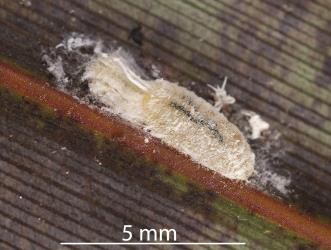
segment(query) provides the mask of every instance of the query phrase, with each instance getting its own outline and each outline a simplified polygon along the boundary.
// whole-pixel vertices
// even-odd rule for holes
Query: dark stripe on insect
[[[211,131],[214,136],[215,137],[221,142],[223,142],[223,137],[220,133],[216,126],[215,122],[209,120],[209,121],[199,117],[194,117],[190,111],[186,109],[185,108],[185,107],[173,101],[170,104],[170,106],[181,112],[187,116],[191,121],[197,124],[205,126]]]

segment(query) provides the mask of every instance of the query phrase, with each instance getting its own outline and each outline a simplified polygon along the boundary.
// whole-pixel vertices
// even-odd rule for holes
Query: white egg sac
[[[140,77],[139,70],[133,59],[121,50],[118,50],[109,54],[96,57],[90,61],[85,70],[84,79],[88,80],[91,94],[100,102],[110,109],[112,113],[116,114],[136,126],[147,128],[152,136],[159,138],[162,142],[191,157],[192,160],[231,179],[237,179],[246,180],[254,172],[254,161],[255,157],[244,137],[237,127],[228,121],[226,117],[210,104],[187,89],[163,79],[151,80],[145,80]]]

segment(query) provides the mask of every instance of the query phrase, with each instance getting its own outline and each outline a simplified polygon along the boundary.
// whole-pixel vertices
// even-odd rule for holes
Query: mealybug
[[[190,156],[192,160],[229,178],[246,180],[253,173],[255,156],[243,135],[235,125],[229,122],[225,116],[216,108],[189,90],[163,79],[145,80],[140,76],[139,69],[132,58],[120,50],[107,54],[103,54],[91,60],[86,66],[84,78],[88,80],[89,90],[94,97],[110,109],[112,113],[116,114],[137,126],[147,128],[151,135],[160,139],[165,143],[182,153]]]

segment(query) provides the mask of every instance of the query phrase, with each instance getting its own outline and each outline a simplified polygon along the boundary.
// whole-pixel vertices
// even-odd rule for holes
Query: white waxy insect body
[[[218,110],[203,99],[186,89],[163,79],[151,80],[143,80],[137,72],[137,68],[132,59],[119,50],[108,55],[100,56],[92,60],[87,66],[84,76],[89,82],[89,89],[93,96],[105,105],[110,108],[113,113],[118,115],[137,126],[147,127],[151,134],[182,153],[190,156],[192,160],[229,178],[246,180],[254,172],[254,155],[244,137],[237,127],[226,119]]]

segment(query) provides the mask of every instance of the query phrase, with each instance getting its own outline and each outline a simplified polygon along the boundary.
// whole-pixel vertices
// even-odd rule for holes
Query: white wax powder
[[[68,78],[67,78],[63,68],[62,58],[59,56],[54,60],[53,60],[47,55],[43,55],[43,61],[46,62],[47,66],[48,66],[47,70],[55,77],[57,82],[62,83],[63,86],[68,83]]]
[[[249,117],[249,123],[251,127],[252,132],[250,138],[253,140],[260,138],[262,132],[269,129],[270,127],[270,125],[261,118],[260,115],[256,114],[255,112],[251,111],[243,110],[245,111],[242,111],[244,115]]]

